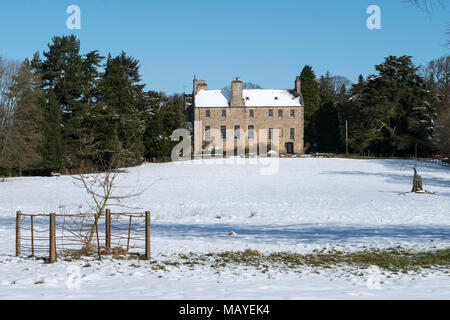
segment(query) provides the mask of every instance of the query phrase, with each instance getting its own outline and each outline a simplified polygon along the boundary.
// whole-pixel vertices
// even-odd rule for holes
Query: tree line
[[[0,57],[0,175],[35,174],[48,174],[54,171],[74,173],[89,172],[112,167],[137,165],[148,159],[169,157],[176,142],[172,142],[170,136],[175,129],[186,128],[186,120],[183,114],[183,96],[179,94],[169,96],[155,91],[146,91],[141,81],[139,61],[123,52],[116,56],[109,54],[105,57],[95,50],[82,54],[80,50],[80,42],[74,35],[53,37],[47,50],[21,62]],[[449,75],[450,55],[432,61],[426,66],[415,66],[409,56],[389,56],[380,64],[375,66],[377,73],[366,78],[360,76],[357,83],[352,84],[345,77],[332,75],[328,72],[317,78],[311,66],[305,66],[301,72],[302,92],[305,108],[305,146],[307,152],[346,152],[371,155],[398,156],[442,154],[450,156],[450,104]]]
[[[140,66],[139,61],[123,52],[117,56],[102,56],[97,49],[84,54],[80,53],[80,42],[74,35],[53,37],[47,51],[35,53],[32,59],[19,62],[0,57],[0,175],[33,174],[47,174],[53,171],[88,172],[108,167],[137,165],[147,158],[168,157],[174,144],[169,138],[172,131],[186,126],[182,108],[182,95],[167,96],[163,93],[144,90],[145,86],[141,83]]]
[[[382,63],[375,66],[377,73],[364,78],[361,74],[357,83],[350,85],[350,81],[340,76],[332,76],[329,72],[317,79],[311,66],[305,66],[301,72],[302,92],[305,105],[305,144],[307,152],[346,152],[348,147],[349,153],[383,156],[428,156],[438,153],[450,156],[450,102],[449,79],[450,56],[447,55],[432,61],[426,66],[415,66],[410,56],[388,56]]]

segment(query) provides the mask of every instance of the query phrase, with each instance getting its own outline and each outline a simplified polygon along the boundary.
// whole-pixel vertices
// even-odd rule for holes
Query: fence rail
[[[411,160],[420,162],[424,162],[431,163],[439,165],[446,167],[450,167],[450,158],[442,155],[437,155],[433,157],[426,157],[428,158],[421,157],[417,157],[413,155],[406,156],[402,157],[398,157],[382,154],[351,154],[349,155],[341,154],[336,155],[340,158],[345,158],[368,159],[375,159],[400,160]],[[332,154],[314,154],[309,156],[314,157],[314,156],[318,157],[324,157],[327,155],[334,155]]]
[[[443,166],[450,167],[450,159],[431,158],[430,158],[417,158],[417,161],[421,162],[425,162],[434,163]]]
[[[96,214],[31,214],[16,212],[16,257],[25,254],[33,257],[37,255],[47,256],[50,262],[55,262],[59,253],[85,248],[88,243],[97,247],[98,252],[112,253],[116,251],[129,253],[143,254],[145,259],[150,259],[150,237],[151,217],[150,210],[143,213],[112,213],[108,208],[95,224]]]

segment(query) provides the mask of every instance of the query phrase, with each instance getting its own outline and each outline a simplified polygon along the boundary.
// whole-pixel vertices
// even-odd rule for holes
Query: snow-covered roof
[[[302,107],[300,97],[295,97],[289,90],[281,89],[243,89],[243,96],[246,107]],[[221,90],[199,90],[195,97],[195,106],[203,108],[225,107],[229,107],[229,102],[231,99],[231,90],[227,89]]]

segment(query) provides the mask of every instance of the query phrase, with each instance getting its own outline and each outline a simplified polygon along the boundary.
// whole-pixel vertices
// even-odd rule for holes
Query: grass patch
[[[425,252],[415,252],[399,249],[401,248],[393,248],[384,250],[374,249],[348,253],[340,251],[317,251],[310,254],[301,254],[289,252],[279,252],[267,254],[263,254],[256,250],[248,249],[244,251],[229,251],[217,253],[210,253],[203,255],[182,256],[186,260],[184,264],[194,264],[200,260],[203,262],[209,259],[213,268],[222,268],[229,265],[255,267],[266,272],[271,268],[278,268],[297,269],[303,267],[314,267],[326,269],[338,266],[355,266],[363,268],[367,268],[371,266],[377,266],[382,269],[391,271],[396,273],[400,272],[417,271],[420,269],[424,269],[436,267],[450,267],[450,249]],[[166,262],[165,265],[171,265]]]

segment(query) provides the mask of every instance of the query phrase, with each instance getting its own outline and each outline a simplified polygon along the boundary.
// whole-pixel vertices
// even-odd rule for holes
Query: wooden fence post
[[[105,245],[106,249],[111,249],[111,213],[110,209],[106,209],[105,224],[105,235],[106,233]]]
[[[52,263],[56,262],[56,214],[51,212],[50,217],[50,226],[49,230],[50,234],[49,258],[49,262]]]
[[[22,212],[18,211],[16,213],[16,255],[17,257],[20,256],[21,252],[21,243],[20,239],[21,221],[21,213]]]
[[[150,211],[146,211],[145,214],[145,259],[150,259],[150,232],[151,220]]]
[[[129,222],[128,234],[127,245],[127,253],[129,250],[130,243],[131,231],[132,219],[132,215],[130,215]]]
[[[31,243],[32,257],[34,257],[34,217],[32,216],[30,216],[30,225],[31,239]]]

